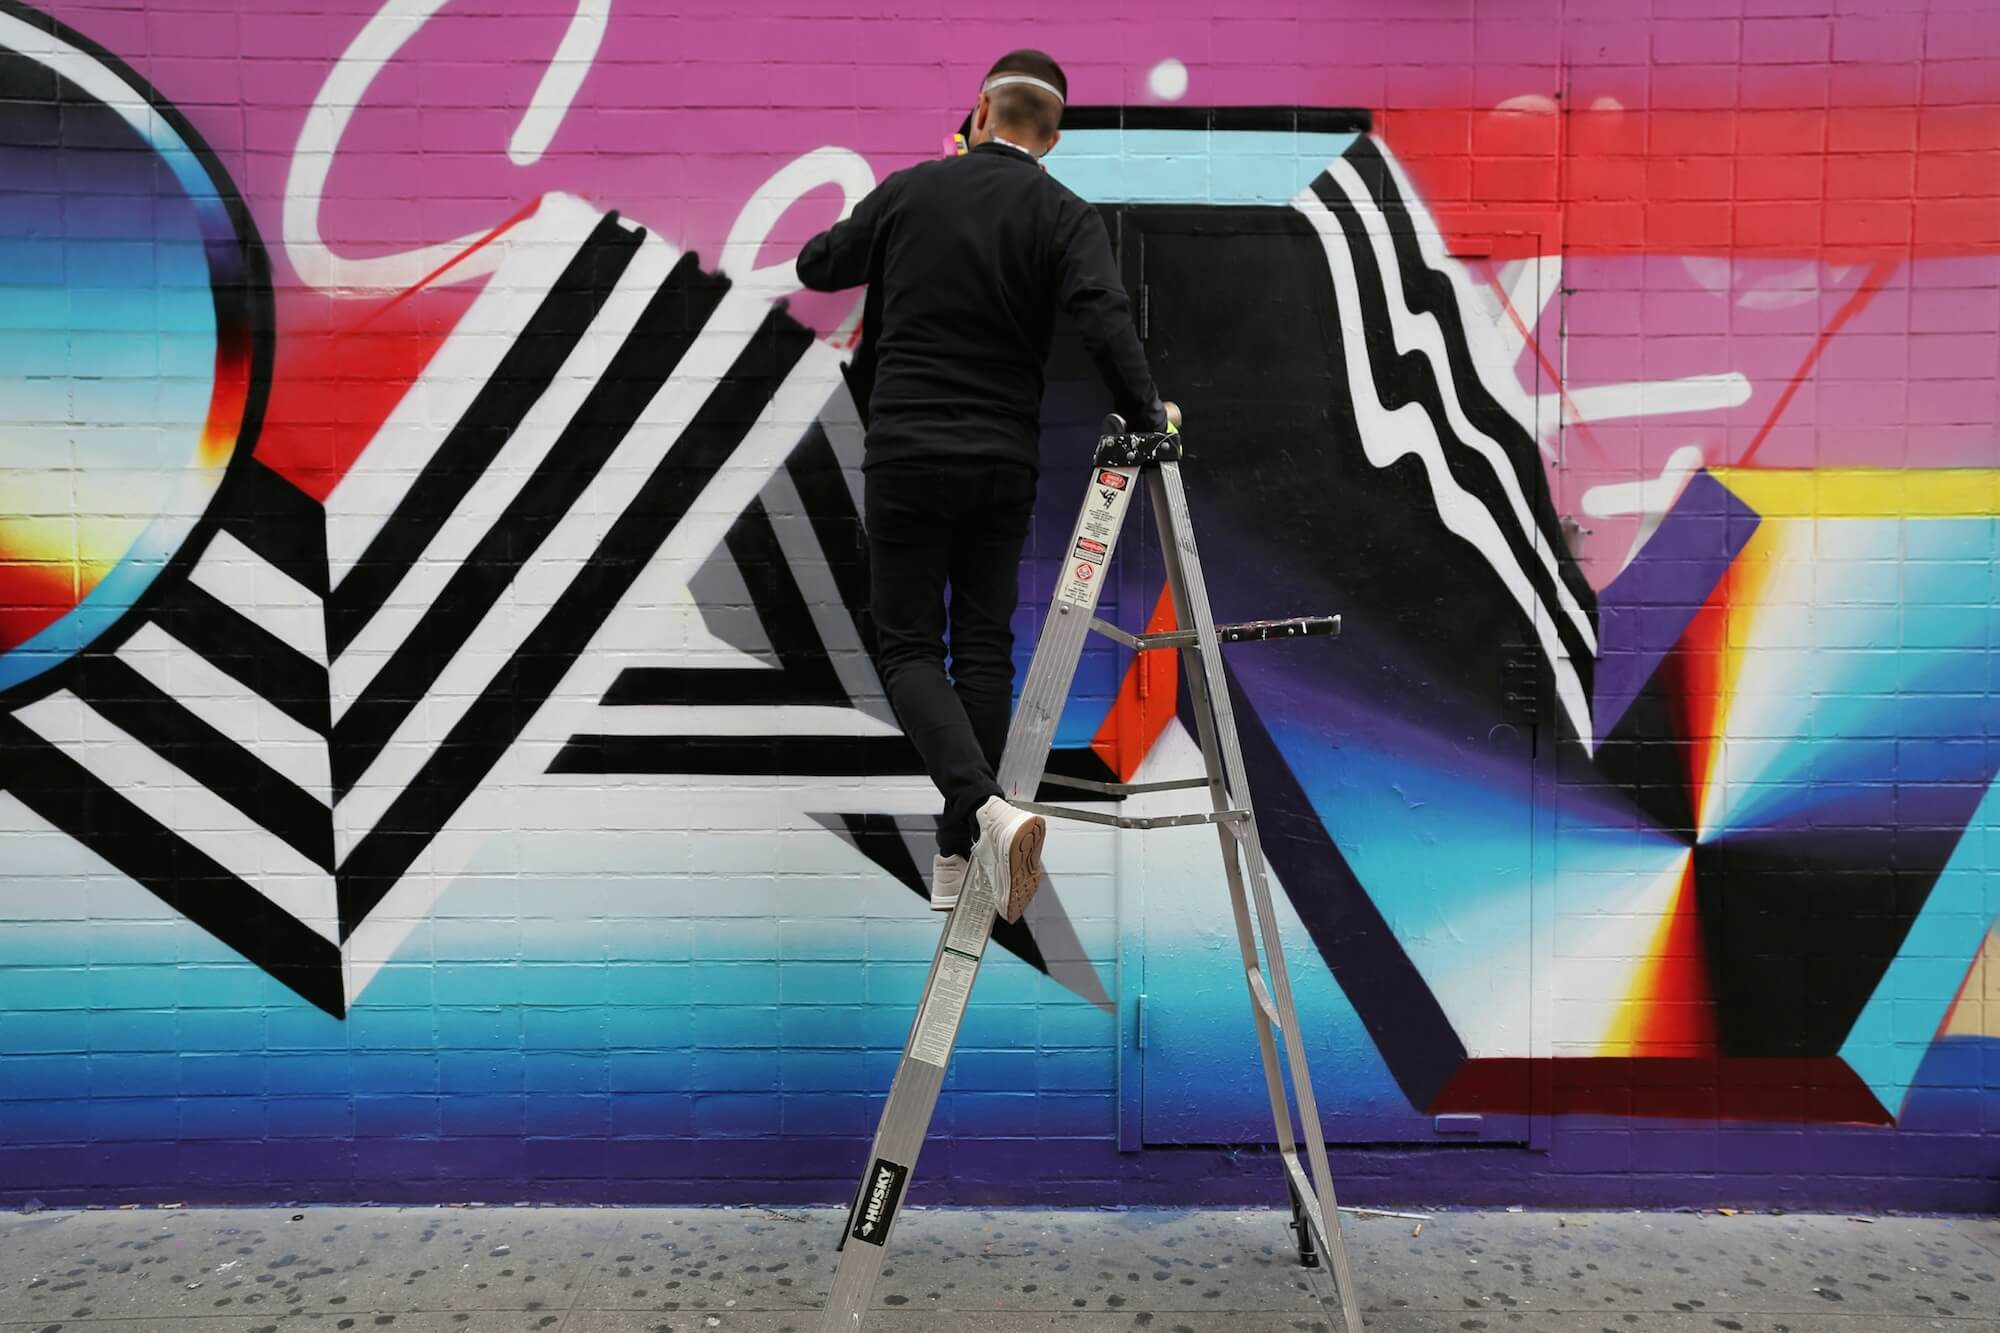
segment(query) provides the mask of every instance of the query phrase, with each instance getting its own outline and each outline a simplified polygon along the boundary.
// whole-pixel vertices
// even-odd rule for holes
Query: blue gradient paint
[[[1971,964],[2000,914],[2000,783],[1989,788],[1901,946],[1842,1045],[1840,1054],[1892,1112],[1907,1106],[1915,1082]],[[1979,1090],[1981,1080],[1976,1076],[1958,1086]],[[1973,1039],[1958,1038],[1956,1045],[1967,1046]],[[1989,1088],[1985,1100],[2000,1100]]]
[[[82,595],[57,619],[17,642],[0,641],[0,690],[36,676],[93,641],[146,591],[198,522],[233,457],[248,378],[246,259],[220,188],[183,134],[119,70],[10,14],[0,13],[0,61],[52,70],[60,79],[60,117],[42,117],[31,103],[0,104],[0,116],[22,122],[10,141],[8,190],[0,196],[0,279],[10,291],[0,308],[0,349],[10,350],[0,388],[14,410],[0,438],[0,469],[72,477],[70,537],[64,543],[50,523],[0,519],[0,560],[23,570],[68,570]],[[59,517],[37,496],[14,512]]]

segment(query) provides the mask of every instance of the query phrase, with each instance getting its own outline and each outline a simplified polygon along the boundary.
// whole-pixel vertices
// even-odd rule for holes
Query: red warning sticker
[[[1089,563],[1080,562],[1073,571],[1076,579],[1083,582],[1087,582],[1093,579],[1097,568]]]
[[[1106,543],[1088,538],[1078,538],[1074,553],[1076,557],[1100,565],[1108,558],[1108,548]]]
[[[1101,470],[1098,477],[1099,484],[1112,487],[1119,490],[1125,489],[1128,483],[1128,479],[1124,474],[1109,470]]]

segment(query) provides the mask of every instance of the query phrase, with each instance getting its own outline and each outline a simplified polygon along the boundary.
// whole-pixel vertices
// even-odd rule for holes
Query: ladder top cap
[[[1184,455],[1179,433],[1126,431],[1124,419],[1115,413],[1105,417],[1093,463],[1100,467],[1142,467],[1167,462],[1179,462]]]

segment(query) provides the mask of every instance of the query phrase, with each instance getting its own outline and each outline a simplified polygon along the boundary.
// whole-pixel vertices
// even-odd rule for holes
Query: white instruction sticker
[[[995,895],[982,858],[974,858],[965,875],[961,890],[962,901],[949,917],[946,948],[974,957],[982,953],[991,930],[996,906]]]
[[[911,1058],[941,1069],[945,1066],[978,968],[978,961],[946,950],[941,956],[928,997],[920,1014],[910,1053]]]
[[[1056,600],[1084,609],[1094,607],[1099,595],[1098,584],[1102,581],[1137,478],[1137,469],[1097,468],[1070,546]]]

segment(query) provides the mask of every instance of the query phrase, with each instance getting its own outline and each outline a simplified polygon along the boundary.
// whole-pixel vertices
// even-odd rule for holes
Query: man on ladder
[[[1104,225],[1094,208],[1045,173],[1038,160],[1056,145],[1067,88],[1061,67],[1041,51],[1019,50],[1000,58],[983,81],[963,154],[896,172],[861,201],[850,217],[807,242],[796,263],[801,284],[819,292],[868,285],[852,388],[867,428],[863,469],[878,664],[894,711],[945,800],[931,887],[932,908],[950,910],[973,864],[991,879],[1002,916],[1017,921],[1040,883],[1044,819],[1008,804],[995,777],[1008,731],[1014,675],[1011,622],[1018,598],[1018,568],[1036,493],[1043,373],[1058,307],[1070,317],[1105,379],[1117,409],[1136,430],[1162,432],[1178,425],[1178,410],[1160,400],[1143,354]]]

